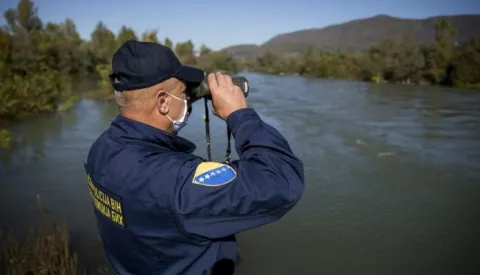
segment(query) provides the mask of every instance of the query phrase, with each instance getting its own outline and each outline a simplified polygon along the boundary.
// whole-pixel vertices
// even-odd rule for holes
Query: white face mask
[[[184,107],[183,116],[177,120],[173,120],[167,113],[167,117],[172,121],[175,134],[179,132],[183,127],[187,125],[188,116],[187,111],[188,108],[187,103],[187,99],[183,100],[169,93],[168,94],[177,100],[184,101]]]

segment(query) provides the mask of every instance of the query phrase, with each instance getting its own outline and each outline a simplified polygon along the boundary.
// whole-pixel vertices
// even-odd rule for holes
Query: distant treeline
[[[417,84],[428,84],[475,88],[480,88],[480,36],[476,37],[465,43],[459,45],[455,41],[456,31],[452,26],[451,22],[446,20],[438,20],[436,24],[435,42],[428,45],[418,45],[406,37],[400,40],[388,39],[372,46],[367,52],[355,53],[338,51],[334,52],[322,52],[311,46],[302,54],[277,54],[271,51],[267,50],[250,65],[251,70],[277,74],[290,73],[328,78],[340,78],[366,81]]]
[[[112,55],[121,44],[130,39],[161,43],[173,49],[183,63],[200,67],[207,71],[218,70],[233,72],[245,70],[276,74],[295,74],[329,78],[340,78],[379,82],[384,81],[400,83],[454,85],[464,87],[480,87],[480,36],[460,46],[455,43],[455,32],[449,21],[438,21],[436,28],[436,41],[431,45],[417,45],[407,38],[401,41],[387,40],[371,47],[367,53],[328,52],[320,52],[312,46],[302,54],[279,54],[268,50],[254,60],[247,61],[234,58],[230,53],[222,51],[212,51],[203,44],[197,54],[191,40],[174,44],[167,38],[163,41],[157,40],[157,31],[147,31],[138,36],[131,28],[123,26],[117,35],[99,21],[88,41],[81,39],[72,20],[68,19],[59,24],[49,22],[44,24],[37,14],[37,9],[30,0],[20,0],[16,9],[9,9],[4,14],[7,24],[0,27],[0,103],[0,120],[18,118],[43,112],[67,108],[87,90],[87,96],[102,99],[112,99],[112,93],[107,77],[109,73]],[[81,90],[74,88],[85,78],[94,79],[95,85]]]

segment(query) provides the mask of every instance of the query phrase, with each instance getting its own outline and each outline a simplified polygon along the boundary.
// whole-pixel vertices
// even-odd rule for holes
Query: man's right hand
[[[208,81],[212,97],[212,112],[224,120],[226,120],[230,114],[240,109],[247,108],[246,98],[241,90],[238,86],[234,85],[230,76],[224,74],[218,73],[210,73],[208,76]]]

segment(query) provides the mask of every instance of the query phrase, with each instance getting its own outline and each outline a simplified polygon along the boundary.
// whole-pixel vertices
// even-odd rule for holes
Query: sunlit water
[[[241,261],[236,274],[480,274],[480,93],[443,88],[382,85],[354,82],[244,74],[254,89],[248,99],[249,105],[258,111],[262,118],[285,135],[297,155],[305,162],[306,191],[300,203],[280,221],[239,235]],[[67,113],[42,116],[10,127],[17,140],[13,152],[0,151],[0,228],[22,232],[30,226],[36,210],[36,198],[38,194],[51,217],[67,222],[72,233],[73,244],[83,264],[92,269],[108,264],[99,246],[93,213],[82,164],[93,141],[106,128],[117,112],[114,105],[84,100]],[[203,102],[198,102],[182,135],[197,143],[197,154],[206,157],[206,146],[203,120]],[[214,159],[223,161],[226,145],[226,129],[223,121],[211,116],[212,147]]]

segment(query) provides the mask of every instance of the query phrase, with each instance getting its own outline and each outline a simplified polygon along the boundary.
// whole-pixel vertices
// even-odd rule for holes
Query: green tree
[[[421,48],[416,45],[406,36],[403,40],[391,39],[387,39],[371,47],[369,53],[371,59],[374,65],[374,71],[380,74],[382,78],[390,82],[417,83],[421,81],[423,72],[425,65],[425,59]]]
[[[121,28],[117,37],[117,47],[119,47],[123,44],[129,40],[136,40],[138,39],[133,29],[127,27],[123,25]]]
[[[202,44],[200,48],[200,57],[205,56],[211,53],[212,51],[211,49],[206,46],[207,45]]]
[[[278,54],[269,49],[266,49],[264,53],[261,56],[257,57],[256,62],[257,63],[256,68],[258,71],[268,73],[278,73],[281,72],[276,69],[280,66],[277,66],[279,59],[279,58]]]
[[[401,41],[399,47],[397,55],[397,68],[398,68],[395,72],[395,77],[397,82],[415,83],[419,83],[422,79],[422,75],[425,67],[426,62],[421,47],[414,45],[410,38],[407,37]]]
[[[16,10],[14,9],[9,9],[4,12],[4,17],[7,24],[8,31],[13,32],[14,32],[17,26],[16,25]]]
[[[238,72],[239,68],[239,64],[238,63],[231,53],[224,51],[220,51],[216,52],[212,51],[203,51],[203,54],[200,55],[198,59],[197,66],[201,68],[207,72],[217,71],[218,70],[233,73]]]
[[[211,71],[216,69],[215,66],[215,61],[214,59],[216,58],[212,52],[206,45],[202,44],[200,48],[200,52],[197,61],[197,66],[201,67],[203,70],[207,71]]]
[[[5,79],[7,71],[7,67],[10,60],[9,59],[11,54],[10,53],[12,45],[11,44],[12,40],[7,29],[4,27],[0,27],[0,87],[1,85],[1,81]]]
[[[225,72],[235,73],[239,71],[239,67],[238,63],[235,59],[232,54],[225,51],[222,51],[218,52],[210,53],[211,56],[213,56],[214,63],[214,69],[216,70],[227,71]]]
[[[157,43],[158,45],[159,41],[157,37],[157,30],[151,30],[153,31],[149,31],[142,33],[142,37],[141,40],[145,42]]]
[[[175,52],[183,64],[194,65],[196,64],[196,59],[194,51],[194,46],[193,41],[189,40],[182,43],[177,43],[175,47]]]
[[[42,25],[36,14],[36,9],[30,1],[20,1],[16,9],[7,10],[4,14],[8,25],[2,32],[2,66],[2,78],[0,88],[0,101],[3,105],[0,109],[0,118],[13,118],[18,116],[22,116],[26,113],[41,111],[47,109],[52,109],[54,101],[58,92],[55,86],[59,84],[58,79],[50,78],[56,73],[48,70],[41,70],[42,64],[38,62],[39,58],[38,51],[36,47],[37,37],[41,37],[38,32]],[[36,101],[28,101],[30,97],[35,98]],[[41,93],[46,88],[49,93]]]
[[[173,44],[171,40],[169,38],[165,38],[164,45],[172,49],[173,48]]]
[[[47,23],[45,30],[37,38],[39,54],[43,61],[42,62],[47,63],[50,68],[54,68],[62,72],[62,74],[70,76],[80,75],[84,75],[86,71],[86,64],[87,53],[80,48],[80,46],[83,42],[80,37],[72,20],[67,18],[64,22],[59,24]]]
[[[452,62],[453,64],[452,81],[454,85],[458,86],[462,86],[480,88],[480,36],[477,36],[466,43],[460,47],[457,54]]]
[[[17,10],[11,10],[6,12],[6,21],[10,23],[15,22],[19,25],[18,26],[29,32],[35,30],[40,30],[42,27],[42,23],[40,19],[37,14],[38,14],[38,9],[34,5],[32,1],[28,0],[20,0],[17,6]]]
[[[76,43],[77,45],[81,40],[80,35],[78,34],[76,26],[73,20],[69,18],[67,18],[63,24],[61,26],[62,31],[68,39],[70,39]]]
[[[73,21],[68,18],[61,24],[47,23],[45,27],[37,15],[37,10],[32,2],[21,0],[15,9],[10,9],[4,13],[6,21],[8,25],[1,28],[0,35],[1,50],[0,59],[0,100],[3,104],[0,108],[0,119],[13,119],[43,112],[56,110],[61,103],[72,96],[72,78],[85,72],[83,62],[84,57],[80,48],[82,42],[77,32]]]
[[[319,55],[314,45],[310,44],[307,48],[303,55],[302,65],[300,70],[300,74],[311,75],[320,75],[318,65],[319,59]]]
[[[110,64],[114,53],[117,48],[117,42],[114,33],[106,27],[101,20],[96,26],[95,30],[92,32],[91,36],[90,45],[95,59],[94,63],[99,64]]]
[[[275,66],[279,68],[277,69],[282,73],[297,73],[301,70],[302,64],[302,57],[300,54],[296,53],[285,53],[281,58],[277,59],[276,64]]]
[[[426,71],[424,77],[425,78],[432,83],[437,84],[446,84],[451,83],[449,72],[452,66],[451,62],[453,57],[455,38],[457,32],[453,27],[451,21],[440,19],[435,24],[435,43],[424,47],[423,51],[426,61]]]

